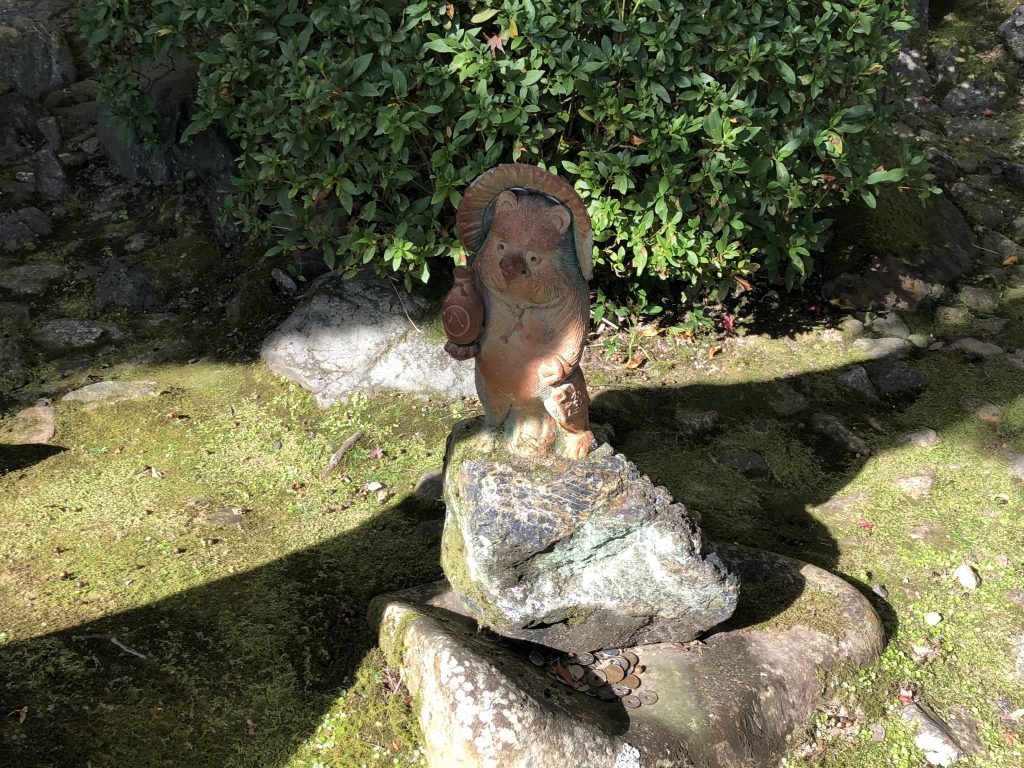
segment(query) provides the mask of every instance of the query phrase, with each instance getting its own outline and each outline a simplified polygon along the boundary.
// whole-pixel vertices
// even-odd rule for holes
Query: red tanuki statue
[[[554,450],[575,460],[587,456],[595,441],[589,427],[589,398],[580,364],[587,336],[593,235],[590,220],[582,200],[568,182],[537,167],[521,164],[497,166],[478,177],[467,190],[457,212],[457,234],[469,252],[476,255],[468,268],[455,268],[455,283],[443,303],[442,320],[449,340],[444,348],[456,359],[476,358],[476,385],[489,428],[503,428],[510,449],[518,455],[541,456]]]

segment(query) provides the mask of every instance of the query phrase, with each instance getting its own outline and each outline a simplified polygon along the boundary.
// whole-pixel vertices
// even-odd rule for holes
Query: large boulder
[[[50,19],[15,16],[9,19],[0,15],[0,77],[9,78],[10,87],[33,98],[67,85],[75,79],[75,66],[73,54],[60,28]]]
[[[435,768],[527,768],[564,765],[582,768],[653,768],[664,766],[715,768],[768,768],[777,766],[787,747],[804,732],[835,670],[875,662],[886,638],[879,619],[865,597],[841,579],[818,568],[785,557],[732,545],[719,545],[722,556],[740,576],[743,589],[735,619],[697,644],[661,644],[625,650],[646,667],[635,700],[570,688],[563,676],[553,678],[552,666],[537,668],[536,654],[479,632],[453,591],[444,582],[377,598],[369,609],[389,664],[399,668],[416,704],[427,764]]]
[[[1024,64],[1024,5],[1020,5],[1013,12],[1010,17],[999,26],[998,33],[1011,57]]]
[[[568,651],[585,651],[613,646],[687,641],[729,618],[737,605],[738,581],[703,537],[695,518],[663,488],[657,487],[630,462],[604,444],[582,460],[523,461],[510,458],[477,419],[458,424],[449,441],[444,483],[447,514],[442,545],[442,567],[470,614],[500,633]]]
[[[353,392],[386,388],[428,394],[433,393],[448,396],[469,396],[475,393],[472,364],[454,361],[443,351],[443,339],[428,334],[420,324],[428,320],[430,303],[420,295],[403,293],[379,277],[366,274],[346,281],[335,275],[327,276],[304,304],[292,313],[264,342],[261,352],[262,359],[272,370],[313,393],[320,405],[325,406],[342,401]]]

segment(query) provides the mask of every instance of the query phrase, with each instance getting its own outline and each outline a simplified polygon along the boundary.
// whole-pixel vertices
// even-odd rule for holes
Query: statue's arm
[[[454,358],[460,360],[465,360],[476,356],[479,351],[479,339],[484,323],[484,302],[477,287],[475,273],[472,268],[457,267],[455,271],[455,282],[443,301],[442,308],[442,321],[448,340],[445,345],[446,352]]]

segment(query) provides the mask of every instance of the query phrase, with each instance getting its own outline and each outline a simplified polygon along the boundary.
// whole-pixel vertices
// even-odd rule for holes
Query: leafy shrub
[[[911,28],[902,0],[630,0],[515,0],[454,3],[338,0],[149,0],[95,0],[83,11],[82,26],[120,112],[143,128],[139,62],[193,60],[199,65],[196,109],[185,136],[215,125],[240,148],[234,212],[255,236],[271,236],[274,252],[302,247],[320,248],[331,266],[348,273],[366,264],[428,279],[432,258],[463,255],[453,234],[454,210],[468,181],[497,162],[522,161],[569,175],[591,211],[595,230],[599,314],[606,295],[624,297],[634,312],[656,312],[655,296],[723,294],[761,265],[793,286],[806,279],[828,223],[826,204],[859,195],[872,206],[874,184],[906,182],[925,191],[921,157],[897,156],[891,168],[878,167],[873,141],[895,115],[892,65],[899,46],[893,32]]]

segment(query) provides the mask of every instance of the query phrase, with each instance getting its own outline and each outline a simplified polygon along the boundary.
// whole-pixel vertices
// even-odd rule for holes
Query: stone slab
[[[80,388],[66,394],[62,397],[62,401],[73,401],[82,402],[94,405],[101,403],[111,403],[150,397],[159,395],[163,389],[158,382],[146,380],[136,381],[106,381],[93,383]]]
[[[552,680],[526,659],[531,645],[484,637],[464,614],[455,595],[444,582],[377,598],[370,606],[370,621],[377,626],[389,663],[400,666],[416,705],[428,765],[434,768],[519,768],[564,765],[570,755],[572,768],[691,768],[772,768],[808,724],[834,670],[848,664],[865,666],[877,660],[886,640],[880,621],[865,597],[846,582],[814,566],[770,553],[720,543],[717,548],[740,574],[743,585],[739,610],[728,626],[692,644],[660,644],[633,648],[646,668],[643,686],[658,693],[658,702],[635,709],[587,696]]]

